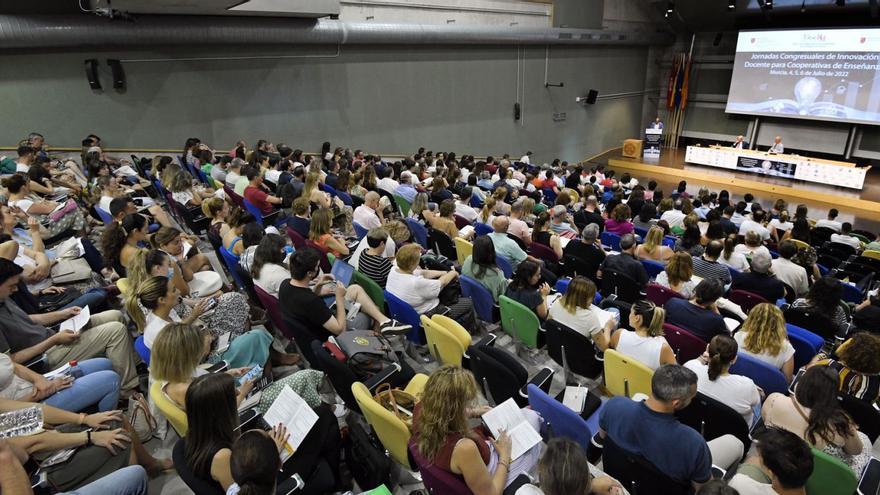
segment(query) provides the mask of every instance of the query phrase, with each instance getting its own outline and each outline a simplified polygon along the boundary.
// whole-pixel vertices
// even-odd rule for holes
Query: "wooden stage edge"
[[[856,198],[850,198],[828,193],[813,190],[809,190],[729,176],[720,175],[716,173],[707,173],[687,168],[672,168],[656,164],[652,164],[608,157],[608,167],[614,169],[627,169],[650,175],[663,175],[685,180],[722,186],[727,189],[742,193],[746,192],[771,194],[787,200],[805,200],[813,202],[826,204],[830,208],[845,208],[858,210],[861,216],[874,219],[880,218],[880,203]]]

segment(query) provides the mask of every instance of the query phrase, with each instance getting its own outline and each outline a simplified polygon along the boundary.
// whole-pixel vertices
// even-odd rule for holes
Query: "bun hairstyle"
[[[28,184],[28,179],[25,174],[21,173],[16,173],[2,180],[2,185],[12,193],[14,194],[19,192]]]
[[[735,359],[737,355],[738,346],[735,340],[730,336],[721,334],[712,338],[708,347],[709,360],[708,369],[708,376],[711,381],[715,381],[723,372],[725,367],[729,366]]]
[[[241,435],[233,444],[230,462],[231,473],[234,481],[239,485],[238,495],[271,495],[275,493],[276,481],[277,474],[281,466],[280,459],[275,442],[270,438],[268,434],[260,430],[249,430]]]
[[[647,334],[651,337],[663,336],[663,325],[665,321],[665,312],[664,308],[656,306],[653,302],[646,300],[638,300],[632,307],[632,312],[642,318],[642,326],[646,328]]]
[[[181,234],[181,231],[173,227],[168,227],[164,226],[149,236],[148,240],[151,246],[156,249],[161,249],[161,246],[171,242]]]

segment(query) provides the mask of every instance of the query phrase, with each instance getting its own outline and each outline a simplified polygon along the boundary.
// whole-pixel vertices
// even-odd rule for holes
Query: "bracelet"
[[[87,416],[85,413],[80,413],[79,416],[79,420],[78,425],[83,425]]]
[[[87,436],[87,440],[86,445],[88,446],[92,445],[91,430],[91,429],[87,430],[86,429]]]
[[[509,469],[510,463],[512,461],[508,460],[506,462],[502,460],[499,460],[499,464],[504,465],[505,467]]]

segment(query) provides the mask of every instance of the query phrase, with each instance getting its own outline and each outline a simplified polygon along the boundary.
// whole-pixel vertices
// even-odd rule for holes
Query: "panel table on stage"
[[[870,167],[859,168],[852,163],[812,158],[789,154],[774,154],[749,150],[740,150],[731,148],[714,146],[710,147],[688,146],[685,159],[687,163],[702,165],[762,175],[807,181],[861,190],[863,188],[866,174]]]

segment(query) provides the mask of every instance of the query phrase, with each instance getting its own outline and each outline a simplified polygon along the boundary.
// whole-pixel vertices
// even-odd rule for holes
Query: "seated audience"
[[[739,234],[744,236],[751,232],[755,232],[760,237],[762,241],[766,241],[770,239],[772,233],[764,226],[765,212],[762,210],[756,210],[752,212],[751,219],[747,218],[740,224],[739,230]]]
[[[638,245],[635,254],[639,259],[656,261],[666,263],[673,257],[674,250],[663,244],[664,234],[663,229],[655,225],[651,225],[645,238],[642,244]]]
[[[275,210],[275,205],[280,207],[283,201],[282,198],[268,194],[263,184],[263,175],[261,170],[256,167],[248,167],[245,171],[245,176],[247,177],[248,183],[243,192],[242,196],[265,215],[270,214]]]
[[[456,225],[454,217],[455,205],[453,199],[446,199],[440,203],[437,214],[430,210],[424,210],[423,215],[428,225],[434,229],[444,233],[451,239],[460,236],[463,238],[470,238],[473,234],[473,230],[464,230],[460,232]]]
[[[696,285],[692,279],[693,273],[693,261],[691,255],[685,252],[676,252],[669,261],[663,272],[659,273],[655,279],[655,283],[668,288],[682,295],[684,298],[689,299],[693,296]]]
[[[785,288],[783,283],[771,272],[772,262],[770,255],[761,252],[757,252],[751,256],[750,266],[750,270],[739,275],[733,281],[730,288],[732,290],[744,290],[760,296],[769,302],[774,302],[785,297]]]
[[[833,243],[838,243],[850,246],[857,250],[862,250],[862,242],[857,238],[852,235],[852,224],[848,222],[845,222],[841,224],[840,234],[836,233],[830,236],[830,241]]]
[[[492,295],[493,299],[497,304],[499,295],[504,294],[508,285],[508,281],[499,267],[497,266],[495,248],[490,237],[485,235],[477,237],[474,241],[472,254],[466,258],[462,266],[461,274],[475,280],[488,290]]]
[[[526,260],[518,265],[508,286],[504,295],[525,306],[534,312],[542,320],[546,319],[548,315],[548,310],[547,297],[551,289],[549,285],[545,282],[541,285],[541,270],[540,265],[530,260]]]
[[[309,234],[308,238],[327,252],[338,258],[350,255],[349,249],[345,242],[344,238],[331,232],[333,217],[332,209],[327,208],[320,208],[312,214]]]
[[[375,282],[383,289],[386,287],[388,275],[393,267],[393,256],[388,256],[388,244],[389,236],[386,230],[379,228],[372,228],[365,237],[367,244],[367,248],[360,251],[358,255],[358,261],[357,270],[362,273]],[[391,240],[392,249],[394,244]]]
[[[292,202],[292,215],[288,216],[286,220],[287,227],[299,234],[304,239],[308,239],[310,230],[311,212],[308,198],[300,197]]]
[[[560,239],[560,236],[552,232],[550,228],[550,217],[546,212],[539,214],[535,220],[531,235],[531,243],[536,243],[544,246],[550,249],[555,253],[557,257],[561,258],[563,254],[563,250]]]
[[[588,278],[581,276],[577,276],[570,282],[565,294],[555,300],[549,310],[548,318],[558,322],[593,340],[600,349],[606,348],[610,339],[611,330],[616,323],[614,318],[609,319],[605,326],[601,325],[597,313],[598,307],[593,304],[597,290],[595,284]]]
[[[841,306],[842,292],[841,282],[834,278],[828,276],[817,279],[810,288],[806,296],[795,300],[792,304],[792,308],[801,308],[816,311],[830,319],[834,323],[837,335],[842,337],[846,335],[849,324],[846,313]]]
[[[231,229],[226,220],[230,212],[230,207],[229,203],[222,199],[216,197],[212,197],[202,201],[202,210],[206,217],[211,219],[210,225],[208,231],[217,236],[222,241],[223,236]]]
[[[579,275],[592,279],[597,279],[596,274],[600,266],[606,258],[606,254],[602,246],[599,238],[600,234],[600,229],[598,225],[592,223],[585,226],[582,231],[580,241],[573,240],[566,245],[563,251],[565,259],[565,268],[568,273]]]
[[[148,231],[148,221],[141,215],[136,213],[126,215],[121,222],[111,224],[105,228],[101,238],[101,249],[106,267],[113,270],[121,277],[125,277],[127,273],[126,268],[130,258],[147,239]]]
[[[837,399],[838,389],[838,378],[834,370],[823,366],[814,366],[798,379],[794,395],[788,396],[777,393],[770,394],[763,405],[761,415],[766,426],[780,428],[791,432],[802,438],[813,447],[844,462],[858,477],[871,457],[872,445],[867,436],[858,430],[852,419],[841,407]]]
[[[866,332],[860,332],[855,334],[836,349],[835,356],[830,358],[819,355],[815,364],[829,367],[839,374],[839,391],[869,402],[877,402],[880,397],[880,337]]]
[[[636,246],[636,240],[633,234],[626,234],[621,237],[620,244],[620,254],[607,256],[601,265],[597,275],[600,279],[605,274],[612,271],[626,276],[633,280],[638,286],[640,290],[646,286],[649,280],[645,269],[641,262],[637,259],[635,254]]]
[[[254,260],[254,255],[259,244],[265,236],[265,231],[263,227],[254,220],[244,225],[241,231],[241,244],[243,248],[238,261],[240,266],[247,272],[251,272]]]
[[[839,233],[842,228],[842,223],[836,220],[839,213],[836,208],[831,208],[828,213],[826,219],[821,219],[816,222],[815,227],[818,228],[827,228]]]
[[[605,231],[620,235],[630,234],[634,232],[634,227],[630,219],[632,216],[629,206],[622,204],[618,204],[611,212],[604,224]]]
[[[717,306],[717,301],[723,294],[723,287],[718,280],[705,279],[696,286],[694,293],[694,297],[689,300],[674,298],[666,302],[667,321],[688,331],[708,342],[717,334],[730,334]]]
[[[731,336],[720,334],[712,338],[705,354],[701,357],[687,362],[684,366],[695,372],[698,378],[698,391],[728,406],[742,416],[746,423],[750,428],[761,404],[761,396],[757,387],[752,380],[745,376],[732,374],[728,371],[737,358],[738,345]]]
[[[744,237],[744,244],[737,244],[733,251],[743,254],[747,257],[751,257],[757,253],[761,253],[770,256],[768,248],[763,245],[763,241],[760,235],[753,231],[748,231]]]
[[[738,468],[736,473],[730,480],[729,485],[738,491],[739,495],[767,495],[804,494],[806,483],[813,471],[814,464],[813,455],[809,445],[804,440],[793,433],[777,428],[768,428],[756,436],[755,451]]]
[[[798,250],[797,246],[790,239],[779,243],[778,247],[779,253],[779,257],[771,262],[773,273],[777,279],[784,283],[794,291],[794,294],[786,294],[790,297],[802,297],[809,291],[809,278],[806,270],[801,266],[793,262],[792,258],[797,254]]]
[[[727,266],[721,263],[720,257],[724,248],[721,242],[717,241],[709,241],[702,256],[692,258],[693,270],[693,274],[704,280],[719,280],[723,286],[730,284],[732,280],[731,273]]]
[[[663,364],[676,364],[676,356],[664,337],[663,328],[665,317],[665,310],[646,300],[639,300],[632,307],[628,322],[633,331],[622,328],[615,331],[609,340],[608,347],[612,348],[625,355],[635,359],[653,370],[658,370]]]
[[[353,215],[353,221],[357,223],[362,227],[367,230],[379,227],[384,223],[384,219],[382,209],[380,205],[380,196],[376,191],[371,191],[366,194],[364,203],[355,209]]]
[[[233,255],[240,257],[245,248],[242,242],[242,235],[245,225],[256,222],[254,217],[242,209],[235,207],[227,217],[227,222],[229,226],[229,230],[222,236],[222,246]]]
[[[762,303],[752,308],[740,329],[734,336],[741,352],[766,363],[781,371],[789,382],[793,379],[795,350],[788,338],[786,327],[782,312],[774,303]]]
[[[277,298],[279,289],[283,282],[291,277],[285,260],[288,255],[288,247],[284,238],[277,234],[267,234],[262,239],[255,252],[251,273],[254,283],[271,295]]]
[[[594,470],[598,473],[598,469],[588,463],[583,449],[575,441],[559,436],[548,441],[543,454],[538,464],[538,486],[527,484],[517,490],[515,495],[578,495],[585,494],[608,495],[615,495],[624,493],[620,483],[606,475],[593,475]]]

